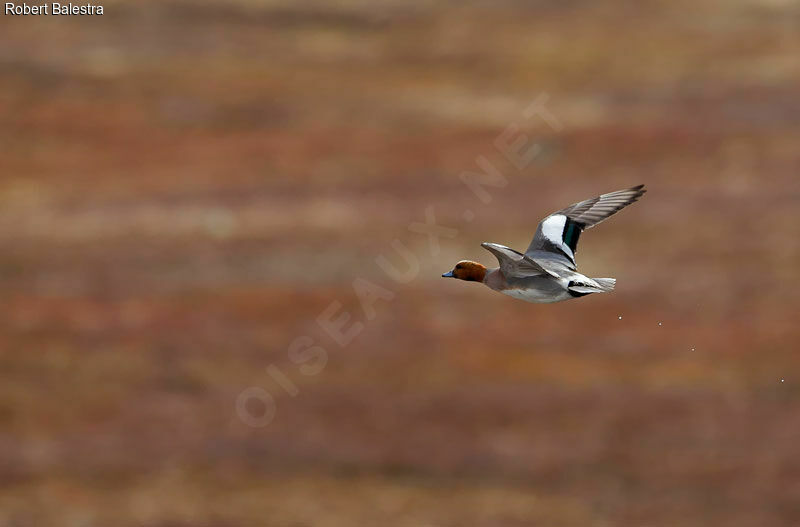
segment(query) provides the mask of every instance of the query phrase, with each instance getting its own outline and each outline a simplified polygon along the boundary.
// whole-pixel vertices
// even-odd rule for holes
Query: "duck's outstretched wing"
[[[572,269],[576,269],[575,254],[579,237],[584,230],[595,226],[628,205],[638,200],[646,191],[643,184],[634,187],[605,194],[573,204],[546,217],[539,225],[532,241],[525,253],[529,257],[534,260],[544,259],[554,262],[560,262],[567,267]]]
[[[529,257],[510,248],[499,244],[485,242],[480,245],[494,254],[499,262],[501,271],[506,278],[515,277],[524,277],[538,275],[549,275],[559,277],[554,273],[547,270]]]

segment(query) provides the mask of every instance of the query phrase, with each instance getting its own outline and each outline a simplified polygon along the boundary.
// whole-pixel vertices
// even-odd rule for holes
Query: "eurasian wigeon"
[[[592,293],[613,291],[616,282],[615,278],[589,278],[577,272],[575,254],[579,237],[584,230],[593,227],[625,207],[638,200],[646,191],[642,185],[605,194],[577,203],[551,214],[541,221],[531,243],[524,254],[505,246],[493,243],[480,244],[496,256],[500,266],[488,269],[480,263],[469,261],[459,261],[452,271],[441,275],[467,281],[481,282],[493,290],[528,302],[541,303],[557,302],[587,295]]]

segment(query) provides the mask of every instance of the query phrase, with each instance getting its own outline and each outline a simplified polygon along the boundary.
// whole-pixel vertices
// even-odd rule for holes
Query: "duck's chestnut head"
[[[457,263],[455,267],[449,272],[442,275],[442,277],[449,277],[467,281],[483,282],[486,274],[486,267],[477,262],[464,260]]]

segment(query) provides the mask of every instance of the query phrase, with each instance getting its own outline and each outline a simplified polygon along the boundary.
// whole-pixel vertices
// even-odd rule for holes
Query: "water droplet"
[[[622,316],[621,315],[617,317],[619,318],[617,319],[622,320]]]
[[[662,326],[662,322],[659,322],[658,325],[661,326]]]
[[[782,384],[784,381],[784,379],[781,379]]]
[[[691,352],[692,350],[694,353],[695,349],[696,348],[691,348]]]

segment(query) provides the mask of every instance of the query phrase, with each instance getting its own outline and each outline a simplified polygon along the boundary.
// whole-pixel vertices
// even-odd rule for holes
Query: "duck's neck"
[[[506,281],[505,277],[501,271],[498,266],[498,268],[491,268],[486,270],[484,278],[482,280],[483,283],[489,287],[494,290],[499,290],[504,289],[506,285]]]

